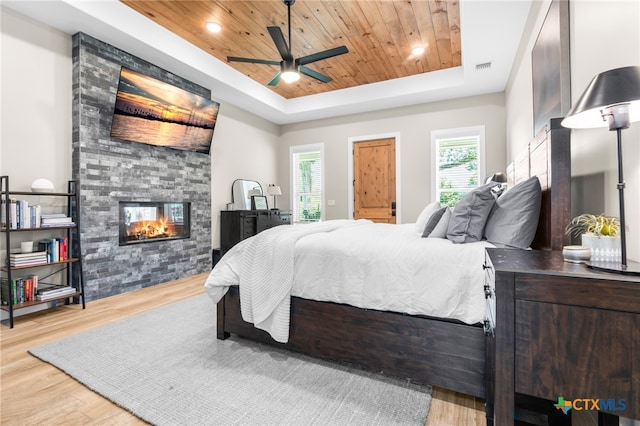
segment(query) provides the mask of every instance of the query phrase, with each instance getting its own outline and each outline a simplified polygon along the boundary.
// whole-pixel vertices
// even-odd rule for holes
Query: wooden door
[[[354,218],[359,219],[363,218],[382,223],[395,223],[396,202],[395,138],[385,138],[354,143]]]

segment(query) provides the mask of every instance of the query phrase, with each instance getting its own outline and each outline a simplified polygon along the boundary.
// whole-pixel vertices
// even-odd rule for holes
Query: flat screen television
[[[209,154],[220,104],[209,99],[123,67],[120,73],[110,137],[116,139],[202,153]]]

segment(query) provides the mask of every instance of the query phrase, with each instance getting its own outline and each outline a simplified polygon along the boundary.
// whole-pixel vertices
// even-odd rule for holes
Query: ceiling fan
[[[292,82],[297,81],[300,77],[299,72],[325,83],[332,81],[332,78],[306,67],[305,65],[318,61],[343,54],[348,53],[347,46],[342,46],[294,59],[291,52],[291,7],[295,2],[295,0],[283,0],[284,4],[288,7],[288,35],[289,41],[288,45],[279,26],[268,26],[267,29],[276,47],[282,58],[282,61],[276,61],[228,56],[227,61],[243,62],[259,64],[276,65],[280,65],[280,70],[268,83],[269,86],[276,86],[281,79],[287,82]]]

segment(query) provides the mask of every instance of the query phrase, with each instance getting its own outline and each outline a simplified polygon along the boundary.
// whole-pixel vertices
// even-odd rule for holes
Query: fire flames
[[[157,238],[169,238],[175,236],[175,231],[171,225],[166,222],[164,218],[161,218],[155,221],[142,221],[131,224],[127,230],[127,240],[139,240]]]

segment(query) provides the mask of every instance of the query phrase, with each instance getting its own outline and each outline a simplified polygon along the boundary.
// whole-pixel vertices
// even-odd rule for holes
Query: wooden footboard
[[[441,387],[481,398],[485,398],[485,338],[482,327],[431,318],[357,308],[328,302],[319,302],[292,297],[291,308],[291,326],[288,344],[277,343],[265,332],[242,320],[240,310],[239,291],[238,287],[231,287],[225,296],[218,304],[218,316],[217,333],[219,339],[225,339],[229,333],[300,352],[319,358],[348,363],[363,369],[417,382]]]

